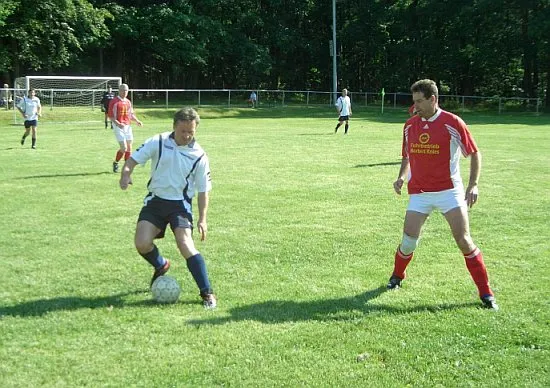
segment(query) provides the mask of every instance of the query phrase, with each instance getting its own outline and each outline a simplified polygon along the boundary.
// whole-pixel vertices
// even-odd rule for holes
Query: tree
[[[11,72],[15,78],[20,75],[20,71],[31,72],[44,72],[51,75],[61,70],[68,70],[74,63],[78,56],[108,33],[104,23],[105,13],[95,9],[85,0],[45,0],[38,2],[27,0],[9,1],[11,11],[4,20],[8,28],[3,28],[0,33],[0,40],[4,43],[3,47],[10,47],[6,57],[9,64],[3,66],[3,70]]]

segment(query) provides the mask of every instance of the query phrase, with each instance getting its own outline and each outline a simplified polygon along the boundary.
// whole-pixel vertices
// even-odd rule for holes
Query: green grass
[[[196,244],[206,258],[219,303],[217,311],[202,310],[194,283],[170,236],[158,243],[161,252],[174,261],[170,273],[183,285],[179,303],[166,306],[153,304],[147,288],[152,271],[132,247],[135,222],[145,193],[149,167],[136,168],[133,187],[123,192],[118,187],[118,176],[109,172],[117,145],[111,132],[103,129],[100,112],[45,111],[39,127],[38,150],[18,145],[23,127],[13,125],[13,112],[0,111],[1,151],[0,256],[0,383],[1,387],[74,386],[208,387],[335,386],[344,387],[427,386],[550,387],[549,231],[550,187],[550,122],[547,116],[465,116],[484,156],[479,203],[471,211],[472,237],[483,250],[491,281],[502,310],[497,313],[480,309],[476,290],[441,214],[431,216],[402,290],[386,293],[383,287],[392,270],[394,250],[400,240],[407,195],[398,198],[391,188],[399,167],[402,124],[407,113],[356,109],[348,136],[332,134],[336,119],[331,109],[232,109],[202,108],[198,139],[210,156],[213,180],[207,242]],[[135,127],[136,146],[152,134],[171,129],[172,111],[138,110],[145,127]],[[467,174],[468,161],[464,161],[462,173]]]

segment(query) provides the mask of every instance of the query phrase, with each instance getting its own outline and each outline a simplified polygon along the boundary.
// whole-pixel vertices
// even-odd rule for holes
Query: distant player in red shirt
[[[488,277],[482,254],[471,238],[469,228],[468,207],[472,207],[478,200],[478,183],[481,165],[481,155],[465,123],[460,117],[438,108],[438,90],[434,81],[426,79],[418,81],[411,86],[415,114],[408,119],[404,127],[402,151],[402,161],[398,177],[393,186],[397,194],[401,194],[401,188],[408,177],[408,191],[410,198],[404,221],[403,237],[395,255],[393,273],[387,286],[388,290],[400,288],[405,275],[405,271],[412,258],[419,239],[422,227],[433,210],[437,209],[443,213],[451,229],[454,238],[465,259],[466,265],[478,289],[483,306],[495,310],[499,310],[489,284]],[[463,186],[459,168],[460,154],[471,159],[469,182],[465,191]]]
[[[113,164],[113,172],[117,173],[119,167],[118,162],[122,159],[123,155],[125,161],[129,159],[131,154],[133,138],[133,132],[130,124],[133,119],[139,126],[142,126],[142,122],[135,116],[130,100],[127,99],[129,89],[127,84],[121,84],[119,87],[119,92],[118,96],[112,99],[109,105],[108,114],[112,124],[112,128],[120,147],[116,154]]]

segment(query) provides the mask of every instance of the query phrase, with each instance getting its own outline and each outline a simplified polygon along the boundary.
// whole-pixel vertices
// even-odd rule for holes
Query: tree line
[[[245,88],[311,90],[332,90],[332,62],[330,44],[332,37],[332,0],[178,0],[166,1],[144,0],[0,0],[0,77],[10,85],[15,77],[27,75],[65,75],[120,76],[134,88]],[[411,83],[420,78],[431,78],[437,81],[442,91],[447,94],[542,98],[550,108],[550,0],[335,0],[338,88],[347,87],[354,91],[377,91],[383,87],[387,90],[407,92]]]

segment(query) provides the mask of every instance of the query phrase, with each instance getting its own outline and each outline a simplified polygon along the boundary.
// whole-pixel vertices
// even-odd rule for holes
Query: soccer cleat
[[[157,278],[163,275],[169,270],[170,266],[170,262],[167,258],[166,261],[166,263],[160,268],[155,270],[152,277],[151,282],[151,286]]]
[[[201,297],[203,301],[203,305],[205,309],[213,309],[217,307],[217,303],[216,296],[211,292],[207,292],[209,293],[201,293]]]
[[[495,297],[492,295],[485,295],[480,298],[483,304],[483,307],[489,309],[496,311],[500,310],[499,309],[499,306],[497,305]]]
[[[117,173],[119,169],[119,165],[118,162],[113,162],[113,173]]]
[[[33,149],[36,149],[36,146],[34,145],[30,147]]]
[[[387,289],[394,290],[392,289],[397,289],[401,288],[401,283],[403,279],[399,278],[398,276],[392,275],[389,280],[388,284],[387,285]]]

